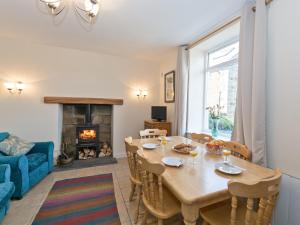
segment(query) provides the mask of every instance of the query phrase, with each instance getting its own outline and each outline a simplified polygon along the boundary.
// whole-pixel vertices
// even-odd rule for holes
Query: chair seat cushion
[[[47,161],[47,155],[43,153],[34,153],[26,155],[28,159],[28,164],[29,172],[30,172],[36,169],[37,168],[43,163]]]
[[[0,206],[4,206],[10,199],[12,195],[14,192],[15,188],[13,183],[11,182],[7,182],[3,183],[0,183]]]
[[[227,201],[226,201],[211,205],[200,210],[201,217],[207,222],[212,225],[231,225],[231,201],[229,200]],[[238,205],[237,212],[236,225],[245,225],[245,219],[247,208],[245,203],[243,204],[239,203]],[[251,216],[251,224],[255,223],[256,216],[256,212],[253,212]]]

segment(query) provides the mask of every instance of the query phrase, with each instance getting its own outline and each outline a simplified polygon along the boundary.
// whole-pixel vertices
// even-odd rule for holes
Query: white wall
[[[177,55],[177,49],[173,49],[173,50],[164,55],[161,59],[160,64],[160,105],[164,105],[167,106],[167,120],[173,123],[171,124],[173,125],[174,123],[174,103],[165,103],[164,100],[164,75],[169,72],[175,70],[175,77],[176,75]],[[172,126],[172,132],[174,135],[174,130]],[[175,94],[176,96],[176,91]]]
[[[114,106],[114,137],[113,144],[115,157],[124,156],[123,138],[127,135],[137,136],[139,130],[143,128],[143,121],[150,118],[150,106],[159,103],[159,90],[160,86],[159,65],[155,63],[107,55],[62,48],[31,44],[13,40],[0,39],[0,131],[8,131],[26,139],[34,141],[51,140],[55,142],[56,154],[60,147],[61,125],[61,106],[43,103],[43,96],[69,96],[111,98],[121,98],[125,100],[123,106]],[[6,81],[18,81],[23,81],[26,85],[23,95],[18,96],[9,94],[2,84]],[[150,91],[145,101],[139,101],[133,93],[140,88]]]
[[[299,117],[300,109],[299,101],[300,95],[300,78],[299,74],[300,50],[299,38],[300,32],[300,16],[298,10],[300,7],[300,1],[288,0],[278,0],[273,2],[270,8],[269,15],[268,69],[268,147],[268,159],[271,167],[281,167],[285,172],[300,179],[300,168],[298,160],[294,159],[300,159],[300,146],[298,143],[299,137],[300,115]]]
[[[268,64],[267,91],[268,95],[267,110],[267,136],[268,162],[270,167],[274,168],[278,167],[286,174],[283,179],[280,197],[274,221],[274,225],[298,225],[300,220],[299,210],[300,196],[300,152],[299,137],[300,119],[299,115],[300,109],[299,101],[300,95],[300,75],[299,77],[300,49],[299,39],[300,31],[300,16],[299,12],[300,5],[300,1],[290,0],[276,0],[271,3],[269,11],[268,50]]]

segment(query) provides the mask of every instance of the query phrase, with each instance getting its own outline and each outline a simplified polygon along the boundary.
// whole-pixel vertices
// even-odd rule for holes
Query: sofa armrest
[[[0,156],[0,165],[7,164],[9,164],[11,169],[11,180],[15,185],[15,193],[14,191],[13,197],[20,198],[29,190],[29,179],[28,164],[28,160],[26,156],[24,155],[21,155],[17,156]]]
[[[4,164],[0,165],[0,183],[9,182],[10,180],[11,173],[11,169],[9,164]]]
[[[36,142],[35,145],[28,154],[37,153],[43,153],[47,155],[47,158],[49,166],[49,172],[53,170],[53,161],[54,143],[52,142]]]

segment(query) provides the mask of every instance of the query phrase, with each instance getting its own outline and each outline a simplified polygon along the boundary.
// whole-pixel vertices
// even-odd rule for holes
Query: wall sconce
[[[8,91],[12,94],[13,94],[13,91],[15,87],[15,84],[11,82],[8,82],[4,84],[4,85]]]
[[[19,94],[21,94],[24,89],[24,85],[25,87],[24,83],[20,82],[15,83],[11,82],[8,82],[4,84],[6,88],[9,92],[9,93],[14,94],[16,91]]]
[[[141,90],[141,89],[137,91],[136,94],[136,95],[138,98],[139,100],[140,98],[145,99],[147,97],[148,93],[149,92],[145,90]]]

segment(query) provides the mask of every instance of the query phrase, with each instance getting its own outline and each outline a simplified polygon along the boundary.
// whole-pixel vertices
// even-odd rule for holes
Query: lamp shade
[[[25,86],[24,83],[20,82],[17,82],[16,85],[16,89],[19,89],[17,90],[22,91],[23,90]]]
[[[15,84],[11,82],[7,82],[3,85],[9,90],[10,90],[14,89],[15,85]]]

